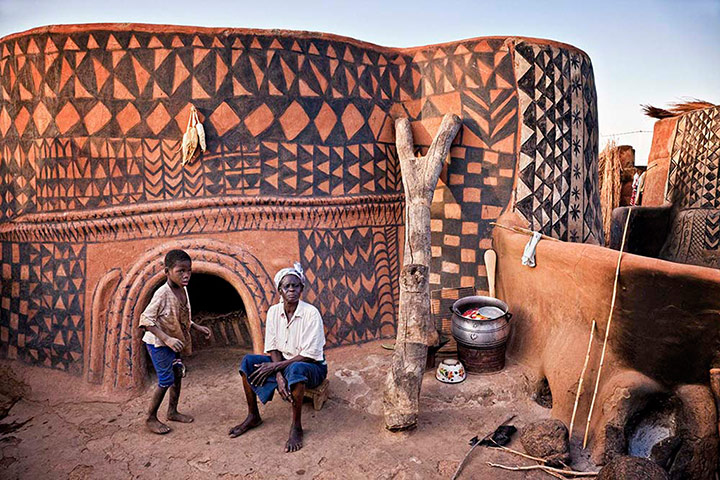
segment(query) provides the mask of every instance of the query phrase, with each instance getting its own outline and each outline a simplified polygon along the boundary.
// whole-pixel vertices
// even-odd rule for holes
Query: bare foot
[[[195,419],[191,416],[187,415],[176,412],[168,412],[167,419],[170,421],[174,421],[182,423],[192,423]]]
[[[168,426],[159,421],[156,417],[152,418],[148,418],[146,421],[146,426],[148,430],[154,433],[159,434],[165,434],[169,433],[172,429]]]
[[[245,420],[240,424],[232,428],[229,432],[229,437],[233,438],[237,437],[245,433],[249,430],[259,426],[262,422],[261,416],[249,414],[248,415]]]
[[[286,444],[285,452],[289,452],[288,453],[297,451],[301,449],[303,445],[303,431],[301,427],[291,427],[289,438]]]

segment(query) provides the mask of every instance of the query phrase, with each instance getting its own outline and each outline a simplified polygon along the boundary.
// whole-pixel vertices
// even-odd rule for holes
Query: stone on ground
[[[528,454],[537,457],[544,458],[549,466],[559,466],[570,464],[570,457],[568,431],[566,427],[562,421],[554,419],[549,419],[529,424],[521,431],[521,441],[523,446]]]
[[[598,475],[597,480],[670,480],[668,474],[657,464],[645,458],[625,456],[618,456],[602,468]]]

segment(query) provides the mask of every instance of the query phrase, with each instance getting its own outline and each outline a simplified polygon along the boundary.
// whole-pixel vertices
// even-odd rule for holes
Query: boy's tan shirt
[[[192,351],[192,342],[190,334],[191,317],[190,304],[187,291],[185,287],[186,306],[182,305],[168,284],[164,283],[154,294],[150,302],[141,315],[139,325],[143,327],[156,326],[166,334],[183,342],[184,346],[181,355],[189,355]],[[147,330],[143,337],[143,341],[156,347],[166,346],[162,341]]]

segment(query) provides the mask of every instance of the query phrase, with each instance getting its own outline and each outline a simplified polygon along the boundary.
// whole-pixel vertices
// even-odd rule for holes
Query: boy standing
[[[191,416],[178,413],[177,408],[185,369],[180,354],[187,355],[192,351],[190,330],[194,328],[209,338],[211,333],[209,329],[192,322],[187,286],[192,272],[192,264],[190,256],[184,250],[171,250],[164,258],[165,273],[167,280],[154,294],[149,304],[142,314],[139,323],[145,330],[143,338],[158,376],[158,385],[153,395],[146,423],[147,428],[152,432],[158,434],[165,434],[171,431],[170,427],[158,420],[157,412],[169,388],[170,391],[167,420],[188,423],[194,421]]]

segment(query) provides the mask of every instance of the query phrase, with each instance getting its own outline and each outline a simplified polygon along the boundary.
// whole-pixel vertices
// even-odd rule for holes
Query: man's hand
[[[287,382],[282,372],[276,372],[276,378],[278,386],[277,385],[277,390],[280,395],[282,399],[294,405],[294,401],[287,384]]]
[[[174,351],[179,353],[180,352],[181,352],[184,346],[183,342],[176,338],[167,336],[167,338],[163,340],[164,343]]]
[[[200,324],[192,323],[193,327],[206,337],[208,340],[211,336],[211,330],[207,327],[199,325]]]
[[[267,363],[253,364],[256,369],[248,378],[249,383],[254,386],[262,386],[270,375],[276,372],[277,364],[274,362]]]

